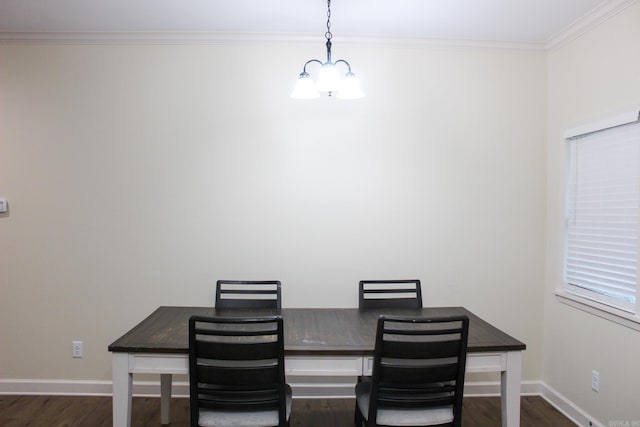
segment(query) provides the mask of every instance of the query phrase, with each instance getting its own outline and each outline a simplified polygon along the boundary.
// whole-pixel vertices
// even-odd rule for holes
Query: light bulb
[[[295,84],[294,89],[290,96],[291,98],[296,99],[312,99],[320,97],[313,81],[310,77],[308,73],[304,72],[300,74],[300,75]]]
[[[332,63],[325,63],[319,73],[318,80],[316,87],[317,91],[324,92],[333,92],[338,90],[340,86],[340,76],[334,64]]]
[[[337,98],[344,99],[356,99],[363,98],[365,95],[361,88],[360,81],[353,73],[349,72],[341,82],[340,87],[337,93]]]

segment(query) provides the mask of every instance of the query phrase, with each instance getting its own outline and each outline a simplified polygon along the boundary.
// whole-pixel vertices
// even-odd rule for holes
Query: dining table
[[[285,370],[288,381],[298,377],[313,378],[321,382],[325,379],[347,377],[355,379],[359,377],[371,375],[378,318],[382,315],[421,317],[436,317],[456,315],[466,315],[470,318],[467,352],[466,372],[500,372],[502,427],[516,427],[520,425],[520,396],[522,361],[522,353],[526,348],[525,344],[463,307],[428,307],[413,309],[303,308],[261,309],[225,309],[209,307],[161,306],[108,346],[112,356],[113,404],[113,427],[130,427],[131,421],[133,374],[158,374],[160,378],[161,411],[160,418],[162,424],[170,423],[170,404],[173,375],[188,374],[188,320],[193,315],[215,317],[222,316],[255,317],[275,315],[282,315],[284,326]]]

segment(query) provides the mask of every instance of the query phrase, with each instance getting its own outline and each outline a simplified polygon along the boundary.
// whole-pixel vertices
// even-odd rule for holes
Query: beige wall
[[[562,280],[563,234],[563,205],[566,148],[562,138],[563,131],[583,122],[610,114],[640,101],[640,54],[638,48],[640,37],[640,2],[586,34],[550,52],[548,64],[548,223],[547,286],[545,301],[543,380],[582,409],[606,425],[611,421],[640,422],[640,412],[638,396],[638,382],[640,378],[640,333],[636,331],[560,303],[554,295]],[[600,372],[600,393],[591,390],[591,370]]]
[[[0,196],[9,200],[10,214],[0,217],[0,379],[111,379],[111,361],[107,346],[159,305],[211,305],[216,278],[277,278],[283,282],[285,307],[357,307],[357,280],[365,278],[422,278],[426,305],[463,305],[525,342],[524,380],[535,380],[541,377],[545,225],[545,52],[499,49],[344,47],[335,42],[334,54],[348,58],[361,78],[368,97],[352,103],[329,98],[306,103],[287,98],[304,61],[322,54],[322,47],[266,43],[238,45],[0,45]],[[71,359],[71,340],[85,342],[85,358]]]

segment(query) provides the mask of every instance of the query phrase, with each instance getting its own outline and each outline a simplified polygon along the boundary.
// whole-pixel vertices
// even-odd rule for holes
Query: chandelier
[[[300,74],[293,91],[290,96],[295,99],[313,99],[319,97],[319,92],[326,92],[331,97],[334,93],[337,98],[346,99],[357,99],[365,96],[361,88],[359,80],[352,71],[349,63],[342,58],[332,62],[331,53],[332,40],[331,25],[331,0],[327,0],[327,30],[325,34],[326,42],[327,60],[323,62],[317,59],[308,60],[303,66],[303,70]],[[317,83],[312,80],[310,74],[306,71],[307,66],[312,63],[319,63],[322,67],[319,72]],[[347,71],[342,78],[337,68],[338,63],[347,66]]]

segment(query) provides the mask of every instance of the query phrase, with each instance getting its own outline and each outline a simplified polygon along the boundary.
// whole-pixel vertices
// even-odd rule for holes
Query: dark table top
[[[463,307],[431,307],[420,309],[370,309],[364,310],[345,308],[287,308],[278,310],[274,309],[217,309],[213,307],[192,307],[162,306],[108,347],[110,352],[184,353],[188,353],[188,320],[192,315],[211,316],[229,316],[252,317],[279,314],[283,316],[285,332],[285,354],[290,355],[373,355],[374,351],[377,320],[380,314],[415,316],[433,316],[466,315],[470,318],[468,345],[468,352],[513,351],[524,350],[526,345],[483,320]]]

